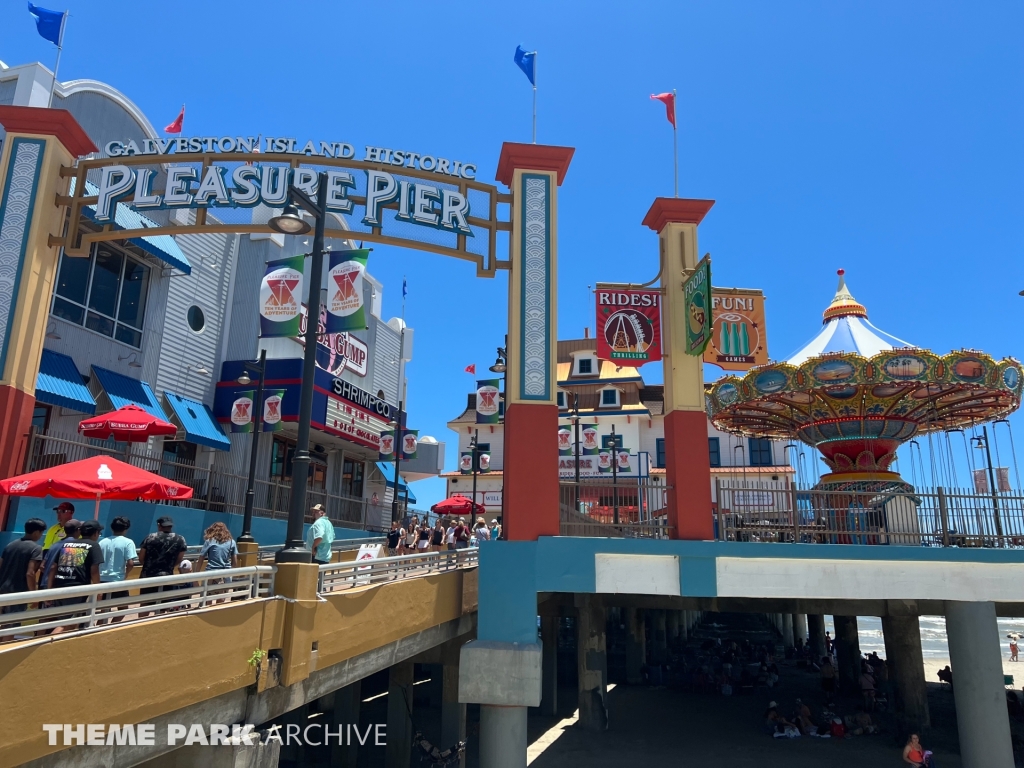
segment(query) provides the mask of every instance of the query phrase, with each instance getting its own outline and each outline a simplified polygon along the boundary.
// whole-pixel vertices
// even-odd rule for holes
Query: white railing
[[[238,568],[28,592],[12,593],[0,596],[0,643],[15,640],[32,640],[44,642],[63,637],[97,631],[127,623],[163,618],[169,614],[193,611],[223,603],[272,597],[275,569],[272,565]],[[129,595],[113,596],[127,591]],[[52,635],[59,628],[63,631]]]
[[[400,579],[420,577],[436,573],[448,572],[460,568],[476,567],[478,563],[478,547],[382,558],[369,560],[326,564],[319,566],[318,592],[324,594],[393,581]]]
[[[331,548],[332,552],[358,550],[363,544],[379,544],[384,545],[386,541],[385,537],[377,536],[371,537],[347,539],[336,539],[332,544]],[[268,562],[274,560],[277,552],[284,548],[284,544],[277,544],[275,545],[269,545],[259,546],[258,551],[258,558],[259,562]]]

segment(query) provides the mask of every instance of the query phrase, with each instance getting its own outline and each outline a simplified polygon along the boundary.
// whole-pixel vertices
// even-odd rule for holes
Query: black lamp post
[[[247,362],[247,368],[252,368],[259,372],[259,376],[254,407],[253,424],[250,459],[244,510],[242,532],[238,539],[238,543],[255,543],[255,539],[251,534],[251,528],[254,504],[254,488],[259,438],[262,426],[262,414],[266,366],[266,349],[260,351],[259,361],[255,363]],[[252,382],[247,369],[236,379],[240,385],[247,385]]]
[[[477,477],[479,466],[479,459],[480,451],[478,445],[478,440],[479,430],[477,429],[470,443],[471,453],[473,481],[471,501],[470,514],[471,519],[470,526],[472,529],[472,519],[475,514],[476,497],[477,489]]]
[[[574,425],[574,441],[575,487],[574,498],[575,510],[577,513],[581,512],[580,503],[580,459],[581,455],[580,432],[579,399],[579,394],[575,392],[571,419]]]
[[[293,459],[292,481],[285,546],[277,552],[275,559],[278,563],[311,563],[312,553],[305,547],[302,532],[306,509],[306,498],[310,461],[309,447],[320,311],[320,298],[322,281],[324,236],[328,188],[326,171],[318,174],[317,196],[316,201],[292,184],[288,191],[288,203],[280,216],[271,218],[268,224],[274,231],[288,235],[300,235],[309,232],[311,226],[299,216],[298,205],[314,218],[315,226],[309,277],[309,294],[298,420],[298,432],[296,449]]]
[[[400,466],[401,456],[404,449],[404,426],[405,420],[404,403],[400,400],[398,412],[394,420],[390,422],[388,426],[395,430],[394,448],[395,452],[395,462],[394,485],[392,503],[392,521],[400,520],[399,498],[400,476]],[[406,508],[408,503],[408,496],[407,494]]]
[[[497,356],[494,365],[489,367],[489,371],[502,375],[504,395],[507,397],[507,334],[505,340],[506,347],[497,347]],[[504,466],[502,466],[502,485],[501,510],[502,524],[504,524],[503,514],[504,510]],[[502,437],[504,447],[504,428],[503,426]],[[505,402],[505,410],[509,403]],[[501,401],[499,397],[499,408]]]

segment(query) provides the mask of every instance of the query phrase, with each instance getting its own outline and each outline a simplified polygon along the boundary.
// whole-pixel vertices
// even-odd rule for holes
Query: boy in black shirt
[[[43,557],[42,550],[38,542],[46,529],[46,523],[38,518],[31,518],[25,522],[25,535],[19,540],[9,543],[0,554],[0,594],[5,594],[37,590],[39,571]],[[0,613],[11,613],[25,611],[25,605],[15,605],[0,609]]]

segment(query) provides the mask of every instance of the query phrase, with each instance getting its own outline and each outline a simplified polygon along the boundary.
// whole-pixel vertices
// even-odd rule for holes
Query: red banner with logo
[[[632,289],[598,284],[595,292],[597,321],[596,326],[597,358],[614,362],[618,365],[638,367],[648,362],[654,362],[662,359],[661,325],[660,321],[661,291]]]

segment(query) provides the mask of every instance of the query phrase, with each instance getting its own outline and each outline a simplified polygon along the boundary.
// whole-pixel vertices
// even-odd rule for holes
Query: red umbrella
[[[95,496],[96,502],[94,517],[98,520],[100,499],[121,500],[184,500],[192,497],[193,489],[189,487],[107,456],[95,456],[86,459],[34,472],[16,476],[0,481],[0,491],[12,495],[35,497],[84,498]]]
[[[114,411],[80,421],[79,432],[86,437],[104,439],[111,437],[118,442],[145,442],[150,436],[174,436],[178,430],[173,424],[158,418],[136,405],[126,405]]]
[[[467,497],[459,496],[455,496],[444,500],[432,506],[431,511],[439,515],[464,515],[473,514],[482,515],[486,514],[486,508],[478,503],[473,502]]]

